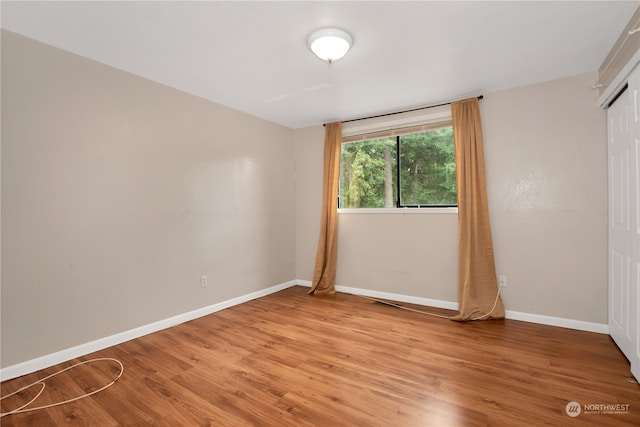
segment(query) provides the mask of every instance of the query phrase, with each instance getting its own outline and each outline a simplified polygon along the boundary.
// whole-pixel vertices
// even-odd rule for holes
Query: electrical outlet
[[[506,276],[502,275],[500,276],[499,277],[499,286],[502,288],[506,288],[507,286],[507,281]]]
[[[201,288],[206,288],[208,285],[208,280],[206,275],[202,275],[200,279],[200,284]]]

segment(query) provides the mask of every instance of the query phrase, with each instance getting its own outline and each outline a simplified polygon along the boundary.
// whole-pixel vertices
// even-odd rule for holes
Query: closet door
[[[630,325],[628,329],[632,339],[632,348],[630,353],[625,353],[631,362],[631,370],[636,379],[640,380],[640,66],[636,66],[629,77],[628,86],[630,137],[634,162],[634,198],[635,204],[632,209],[635,213],[634,223],[635,227],[632,233],[632,253],[636,274],[630,284],[629,295],[629,315]]]
[[[633,351],[633,336],[630,329],[631,303],[630,294],[632,281],[636,280],[638,271],[634,255],[633,232],[638,228],[634,220],[636,216],[634,208],[636,204],[635,197],[635,168],[636,158],[630,136],[629,107],[628,88],[609,108],[607,112],[608,121],[609,195],[609,333],[626,356]]]
[[[608,121],[609,201],[609,306],[608,315],[609,333],[631,363],[631,369],[636,378],[640,377],[640,340],[639,313],[640,293],[638,289],[640,281],[640,187],[639,183],[640,163],[640,123],[638,115],[638,104],[640,81],[638,67],[630,75],[628,87],[609,108],[607,112]]]

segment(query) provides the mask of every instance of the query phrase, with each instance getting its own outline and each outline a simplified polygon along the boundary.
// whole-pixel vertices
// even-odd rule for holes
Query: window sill
[[[458,207],[444,207],[442,208],[339,208],[337,211],[338,214],[458,214]]]

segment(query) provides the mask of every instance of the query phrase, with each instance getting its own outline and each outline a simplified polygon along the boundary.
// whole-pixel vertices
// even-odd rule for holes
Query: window
[[[355,141],[351,138],[342,144],[341,153],[339,208],[448,207],[457,206],[456,191],[456,171],[452,128],[449,122],[440,127],[431,125],[428,130],[406,130],[395,135],[364,139]]]

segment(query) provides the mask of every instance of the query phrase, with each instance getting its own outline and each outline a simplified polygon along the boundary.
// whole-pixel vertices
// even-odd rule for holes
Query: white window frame
[[[401,113],[385,115],[364,119],[342,122],[342,135],[343,141],[359,141],[377,138],[384,132],[391,136],[410,128],[415,128],[417,134],[422,126],[426,129],[431,129],[439,125],[450,126],[452,121],[451,106],[447,104],[423,109],[418,109]],[[394,207],[392,208],[338,208],[337,213],[342,214],[458,214],[458,207]]]

